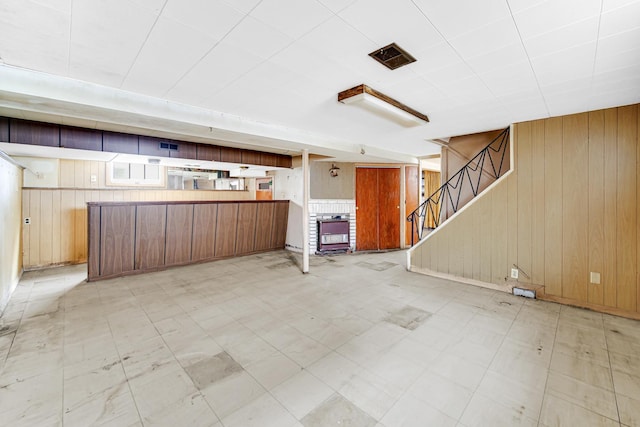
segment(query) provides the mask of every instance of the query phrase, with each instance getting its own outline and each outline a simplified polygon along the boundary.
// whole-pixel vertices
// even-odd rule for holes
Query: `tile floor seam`
[[[108,315],[105,315],[113,343],[113,346],[118,356],[120,363],[131,398],[136,409],[137,414],[141,425],[144,425],[143,419],[140,411],[138,403],[131,387],[131,384],[124,368],[123,359],[122,355],[116,344],[116,341],[112,326]],[[99,288],[96,289],[99,299],[101,302],[101,306],[105,304],[102,296],[99,291]],[[94,285],[98,287],[102,286],[102,283],[94,283]],[[85,281],[85,285],[89,283]]]
[[[615,385],[613,374],[613,367],[611,361],[609,346],[606,330],[606,327],[604,321],[604,314],[602,317],[602,325],[604,333],[606,349],[607,351],[607,356],[609,367],[609,372],[611,376],[612,385],[613,389],[614,400],[615,400],[617,414],[618,418],[617,422],[622,425],[622,419],[620,415],[620,411],[618,401],[618,394],[616,390]]]

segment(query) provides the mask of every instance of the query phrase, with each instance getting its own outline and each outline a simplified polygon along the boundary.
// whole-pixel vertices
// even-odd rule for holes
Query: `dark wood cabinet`
[[[99,270],[101,276],[114,276],[121,275],[134,270],[135,218],[135,213],[136,207],[132,205],[125,206],[102,206],[100,213],[100,266]],[[93,220],[88,222],[90,226],[95,225]],[[95,233],[90,232],[88,236],[93,237]],[[91,247],[94,243],[90,241],[89,246]],[[96,262],[91,259],[90,264]]]
[[[138,136],[136,135],[105,131],[103,133],[103,151],[116,153],[135,154],[139,154],[138,141]]]
[[[197,154],[196,145],[195,143],[180,141],[169,141],[170,146],[169,150],[171,158],[192,159],[196,160]]]
[[[9,119],[5,117],[0,117],[0,142],[9,142]]]
[[[230,147],[220,147],[220,161],[224,162],[233,163],[242,163],[241,154],[241,150],[236,148]]]
[[[198,201],[194,202],[88,202],[88,280],[90,281],[157,270],[174,265],[182,265],[276,249],[283,249],[285,244],[289,201]]]
[[[259,163],[260,165],[269,166],[276,166],[277,162],[277,155],[273,153],[260,152],[260,158]]]
[[[278,155],[276,161],[276,165],[277,167],[290,168],[292,167],[292,160],[291,156],[283,155]]]
[[[242,150],[241,161],[241,163],[246,164],[256,165],[260,164],[261,158],[261,152],[250,150]]]
[[[190,204],[169,204],[167,208],[166,238],[165,261],[165,265],[175,265],[188,263],[191,259],[193,212],[194,205]]]
[[[220,154],[220,148],[219,146],[203,144],[196,144],[196,160],[213,161],[221,161]]]
[[[146,136],[139,136],[138,141],[138,154],[143,155],[153,156],[160,157],[170,157],[169,147],[168,145],[170,141],[166,139]],[[163,146],[166,145],[166,148]]]
[[[235,255],[236,234],[238,215],[238,203],[230,203],[228,204],[220,204],[218,208],[218,214],[216,232],[215,257],[226,257]]]
[[[56,147],[60,147],[60,125],[54,124],[14,119],[10,119],[10,131],[9,138],[11,143],[16,143]]]
[[[73,127],[62,126],[60,129],[60,147],[96,151],[103,151],[102,140],[102,132],[96,130]]]
[[[135,255],[135,270],[141,270],[156,269],[164,265],[165,253],[166,210],[167,205],[149,205],[147,206],[137,206],[136,213]]]

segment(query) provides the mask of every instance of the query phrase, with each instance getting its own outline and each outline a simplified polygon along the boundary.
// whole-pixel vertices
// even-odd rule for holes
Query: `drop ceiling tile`
[[[590,100],[590,95],[588,91],[576,91],[574,92],[569,92],[562,94],[557,94],[545,95],[545,99],[550,116],[559,116],[581,112],[588,111]]]
[[[639,28],[640,26],[640,1],[634,3],[630,3],[624,6],[602,14],[600,26],[600,37],[607,37],[619,33]]]
[[[507,66],[529,60],[528,59],[525,50],[520,41],[500,48],[494,51],[466,59],[466,63],[472,70],[478,74],[485,74],[489,72],[496,71]]]
[[[516,94],[524,90],[531,89],[537,89],[537,82],[530,65],[528,61],[524,61],[517,63],[508,65],[484,74],[480,74],[479,76],[493,94],[497,96],[502,96],[510,94]]]
[[[168,0],[162,12],[162,16],[170,18],[196,30],[203,34],[218,40],[222,39],[245,15],[221,0]]]
[[[250,16],[248,16],[241,22],[225,37],[224,41],[229,44],[235,46],[266,60],[293,42],[292,38],[261,22]]]
[[[334,14],[315,0],[264,0],[251,12],[251,16],[269,25],[292,38],[297,39],[331,17]]]
[[[564,0],[562,1],[547,1],[514,14],[515,21],[522,39],[527,40],[550,31],[553,31],[571,24],[596,16],[600,14],[601,0]]]
[[[591,98],[588,105],[588,110],[594,110],[640,103],[640,94],[637,92],[631,92],[627,89],[616,90],[616,91],[596,93]]]
[[[320,67],[325,66],[328,62],[333,64],[333,60],[329,60],[320,57],[316,54],[303,46],[302,46],[300,42],[294,42],[272,56],[268,61],[272,63],[299,73],[304,74]]]
[[[299,46],[312,52],[320,57],[332,59],[341,63],[354,57],[365,56],[370,52],[378,47],[375,43],[368,39],[340,18],[335,16],[322,24],[306,35],[299,39]]]
[[[150,10],[124,0],[117,0],[106,2],[94,0],[73,3],[73,18],[71,25],[70,75],[79,79],[118,87],[131,66],[151,29],[156,21],[157,15]]]
[[[411,0],[396,0],[392,2],[385,0],[361,0],[340,12],[339,14],[345,21],[378,45],[377,47],[382,47],[395,42],[419,60],[415,53],[419,50],[444,41],[442,37]]]
[[[520,39],[518,33],[511,16],[491,23],[475,30],[470,31],[454,38],[450,39],[450,43],[463,58],[468,58],[495,51],[499,49],[513,44],[520,43]],[[512,62],[512,58],[504,58],[504,62]]]
[[[71,12],[71,8],[72,0],[32,0],[32,2],[48,8],[52,9],[68,14]]]
[[[486,101],[495,97],[494,96],[478,76],[474,75],[465,78],[449,82],[442,85],[438,85],[438,88],[448,96],[453,97],[464,103],[471,103],[481,101]]]
[[[630,4],[639,2],[640,0],[603,0],[603,3],[602,8],[603,12],[607,12],[616,9]]]
[[[416,74],[424,76],[437,70],[456,65],[462,62],[461,58],[449,44],[444,42],[425,49],[419,50],[415,53],[421,60],[411,64],[412,69]]]
[[[538,81],[541,86],[546,86],[557,83],[568,82],[584,77],[590,77],[594,66],[596,42],[586,43],[586,44],[562,51],[547,55],[531,59],[534,72]]]
[[[122,88],[128,90],[158,97],[162,96],[203,57],[215,44],[215,40],[193,29],[175,21],[164,17],[160,17],[150,34],[123,83]]]
[[[358,0],[317,0],[322,4],[334,13],[337,13],[349,6]]]
[[[475,74],[471,68],[461,60],[460,61],[451,65],[426,72],[422,76],[431,84],[439,88],[456,81],[475,76]]]
[[[508,0],[508,4],[510,9],[512,13],[516,13],[521,11],[535,6],[548,0]]]
[[[228,4],[242,13],[247,14],[259,4],[261,0],[225,0]]]
[[[447,1],[415,0],[416,4],[428,18],[435,27],[439,31],[448,39],[455,37],[475,29],[485,26],[486,24],[508,18],[510,14],[506,1],[502,0],[491,0],[479,1],[473,0]]]
[[[625,68],[619,68],[611,71],[595,74],[592,81],[592,92],[609,92],[624,89],[631,92],[640,93],[640,64],[638,64]]]
[[[525,39],[524,42],[528,55],[534,57],[552,53],[570,48],[574,46],[598,39],[599,16],[595,16],[539,35],[531,38]]]
[[[602,73],[619,69],[623,69],[640,65],[640,45],[634,49],[620,52],[618,51],[608,52],[605,50],[598,49],[594,73]]]
[[[167,0],[131,0],[131,3],[135,4],[140,7],[152,11],[155,15],[160,14]]]
[[[199,106],[202,100],[210,97],[223,88],[259,65],[264,59],[222,41],[210,52],[177,83],[167,94],[168,98],[174,100],[185,103],[194,103]]]

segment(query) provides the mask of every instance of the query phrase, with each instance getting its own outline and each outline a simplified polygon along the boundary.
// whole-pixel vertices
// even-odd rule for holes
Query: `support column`
[[[309,245],[310,231],[309,218],[310,180],[309,157],[309,153],[308,149],[303,149],[302,154],[303,189],[303,200],[302,213],[303,217],[302,221],[303,229],[303,264],[302,273],[309,273],[309,256],[310,250]]]

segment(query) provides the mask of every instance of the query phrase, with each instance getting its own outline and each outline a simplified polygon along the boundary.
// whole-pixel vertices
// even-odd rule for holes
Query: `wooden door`
[[[368,168],[356,168],[356,250],[378,250],[378,169]]]
[[[356,250],[371,250],[400,248],[400,170],[396,168],[356,168]]]
[[[409,246],[411,243],[412,223],[410,221],[406,221],[406,217],[410,215],[419,205],[419,183],[418,166],[405,166],[405,217],[400,219],[405,222],[405,245]],[[417,232],[417,227],[414,227],[414,243],[417,243],[418,239]]]
[[[378,169],[378,191],[379,197],[378,220],[379,234],[378,249],[392,249],[400,247],[400,190],[399,186],[400,178],[400,169],[396,168],[389,168],[387,169]]]

